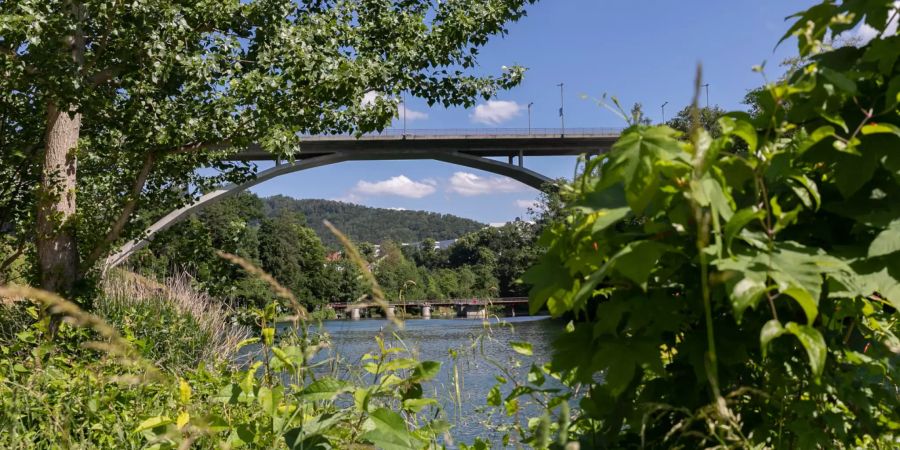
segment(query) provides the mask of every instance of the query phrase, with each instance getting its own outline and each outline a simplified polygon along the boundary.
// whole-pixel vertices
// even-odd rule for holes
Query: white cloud
[[[449,181],[450,183],[448,190],[464,196],[473,196],[486,194],[519,192],[524,190],[525,186],[511,179],[496,177],[489,178],[481,177],[472,173],[464,172],[455,172]]]
[[[407,122],[408,121],[424,120],[429,117],[427,113],[418,111],[411,109],[406,108],[404,103],[400,103],[398,107],[398,119],[402,121],[405,114]]]
[[[527,200],[521,199],[515,201],[515,205],[520,208],[526,210],[530,208],[536,210],[540,209],[541,203],[535,200]]]
[[[410,179],[404,175],[400,175],[381,181],[372,182],[360,180],[353,189],[353,194],[368,195],[393,195],[411,198],[421,198],[433,194],[436,190],[434,183],[418,182]]]
[[[473,114],[469,115],[473,122],[489,125],[498,125],[511,119],[521,114],[521,112],[525,107],[513,101],[491,100],[484,104],[477,105]]]
[[[853,30],[841,34],[839,40],[845,40],[852,44],[861,46],[876,38],[880,35],[879,31],[863,22],[860,26]],[[894,6],[888,15],[889,19],[884,34],[886,36],[891,36],[897,33],[898,27],[898,14],[895,14],[900,7],[900,1],[895,1]]]

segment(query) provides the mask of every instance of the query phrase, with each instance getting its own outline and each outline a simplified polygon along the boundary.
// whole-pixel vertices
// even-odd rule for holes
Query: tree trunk
[[[74,221],[76,209],[76,180],[77,168],[76,149],[81,129],[81,114],[61,111],[52,103],[48,105],[47,126],[41,183],[38,194],[37,229],[36,241],[41,288],[65,296],[70,293],[78,277],[79,261]]]

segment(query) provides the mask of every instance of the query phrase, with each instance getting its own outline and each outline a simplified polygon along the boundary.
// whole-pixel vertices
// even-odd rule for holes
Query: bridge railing
[[[615,137],[621,133],[622,128],[607,127],[607,128],[549,128],[458,128],[436,129],[387,129],[380,132],[365,133],[361,136],[374,138],[381,137],[427,137],[431,138],[442,137],[462,138],[471,137],[502,137],[506,136],[521,137],[546,137],[550,136],[554,137],[563,136],[573,137],[594,136],[606,136]],[[351,134],[331,134],[329,135],[303,135],[303,139],[312,140],[343,139],[356,136]]]

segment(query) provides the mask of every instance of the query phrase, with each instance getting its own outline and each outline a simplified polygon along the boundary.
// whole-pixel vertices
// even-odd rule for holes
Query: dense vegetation
[[[787,35],[797,36],[802,64],[787,77],[757,90],[753,114],[734,112],[718,118],[715,129],[704,129],[699,107],[692,108],[686,132],[638,123],[626,130],[608,155],[588,163],[583,174],[563,191],[568,216],[548,228],[540,240],[549,250],[524,278],[532,284],[531,308],[546,306],[554,316],[575,315],[557,344],[550,369],[584,395],[574,427],[559,432],[601,448],[894,448],[900,445],[900,344],[897,309],[900,305],[900,212],[897,200],[900,189],[900,34],[885,25],[899,14],[890,2],[826,2],[800,14]],[[882,34],[867,44],[832,48],[824,41],[864,22]],[[568,408],[559,407],[556,413],[567,424]]]
[[[212,205],[159,235],[150,246],[138,253],[131,261],[132,270],[157,278],[170,278],[186,272],[192,277],[196,286],[236,306],[263,306],[273,299],[267,287],[217,256],[216,250],[238,255],[255,263],[286,287],[308,308],[313,309],[330,302],[353,302],[363,297],[366,291],[357,268],[340,250],[326,248],[312,229],[308,219],[296,206],[308,203],[282,197],[266,200],[249,193],[244,193]],[[441,250],[435,248],[434,239],[427,237],[420,242],[404,245],[387,237],[382,241],[359,243],[367,264],[374,273],[388,300],[407,300],[511,296],[523,296],[528,289],[516,282],[535,258],[537,251],[535,245],[537,225],[518,221],[500,227],[478,227],[476,231],[464,235],[448,248]],[[341,210],[372,210],[368,217],[377,217],[381,210],[361,207],[351,208],[339,203],[324,202],[341,206]],[[436,222],[431,228],[456,228]],[[451,217],[447,219],[451,225],[461,219]],[[440,220],[448,216],[433,214],[433,218]],[[373,236],[377,231],[373,225],[368,233]]]
[[[525,266],[531,306],[567,320],[551,361],[533,360],[529,343],[514,343],[527,377],[501,365],[486,404],[513,424],[494,424],[504,435],[499,442],[476,441],[475,448],[508,445],[542,448],[895,448],[900,446],[900,202],[900,37],[894,25],[900,13],[892,0],[824,2],[798,15],[788,33],[799,41],[796,70],[754,92],[751,113],[687,110],[670,126],[650,126],[636,113],[611,152],[586,163],[577,179],[560,187],[561,208],[541,218],[533,228],[522,223],[470,233],[446,253],[382,242],[380,257],[336,233],[344,248],[345,273],[366,300],[385,307],[395,293],[453,285],[440,277],[453,272],[458,289],[467,270],[474,275],[470,289],[506,291],[524,288],[510,280]],[[431,14],[425,2],[344,2],[300,7],[292,2],[250,2],[195,6],[187,17],[159,27],[145,26],[173,12],[166,2],[129,5],[148,22],[101,8],[89,31],[113,27],[110,50],[102,52],[76,34],[86,11],[43,9],[26,2],[0,6],[5,13],[43,15],[42,29],[25,28],[27,20],[0,22],[4,127],[18,132],[2,140],[3,174],[18,178],[3,184],[3,268],[61,292],[83,277],[70,263],[89,264],[95,253],[74,245],[73,235],[102,248],[128,227],[108,219],[151,199],[168,209],[178,186],[190,185],[196,166],[214,155],[175,157],[153,149],[232,133],[245,113],[252,124],[237,140],[262,137],[271,147],[307,129],[358,129],[385,123],[354,110],[363,88],[341,83],[377,73],[380,65],[365,57],[393,51],[391,35],[417,44],[389,54],[382,80],[386,91],[435,89],[434,99],[465,102],[480,87],[505,84],[462,78],[409,78],[405,68],[475,64],[459,47],[480,42],[521,13],[519,3],[461,1],[440,3]],[[449,425],[421,387],[441,369],[377,338],[373,351],[349,368],[314,360],[329,336],[309,331],[306,303],[317,301],[324,283],[311,280],[326,249],[296,213],[266,215],[259,199],[245,195],[190,219],[168,238],[172,248],[150,248],[135,267],[165,275],[178,265],[193,264],[196,286],[259,295],[245,306],[259,336],[234,344],[249,331],[227,323],[224,307],[204,295],[183,299],[172,282],[159,285],[126,273],[108,273],[95,290],[81,290],[84,309],[49,292],[20,286],[0,286],[0,444],[3,448],[62,447],[141,448],[233,447],[422,449],[444,446]],[[278,44],[291,49],[346,29],[348,41],[378,43],[352,58],[328,53],[317,58],[345,62],[340,76],[323,76],[323,85],[299,87],[286,78],[310,59],[268,47],[272,22],[281,25]],[[69,158],[77,142],[91,185],[74,168],[57,182],[47,173],[37,193],[25,189],[38,173],[66,166],[53,159],[31,164],[28,148]],[[313,112],[299,124],[278,114],[283,103],[316,104],[335,95],[345,100]],[[828,40],[864,23],[878,34],[872,41],[833,49]],[[116,85],[85,88],[99,74],[86,60],[133,63],[108,76]],[[232,65],[232,53],[281,66],[269,73]],[[91,216],[73,206],[75,182],[101,213]],[[258,29],[245,49],[224,32],[198,43],[197,35],[225,29],[239,36]],[[541,251],[506,252],[538,231]],[[33,63],[48,59],[70,77],[33,72]],[[226,363],[240,349],[254,349],[248,367]],[[153,62],[134,57],[130,44],[161,52]],[[197,128],[184,131],[180,110],[201,115]],[[114,157],[140,164],[107,174]],[[358,13],[379,25],[353,33]],[[276,334],[273,323],[280,318],[294,322],[288,332]],[[107,206],[121,192],[136,192],[118,208]],[[447,28],[423,26],[424,16],[453,25]],[[526,401],[543,409],[537,417],[526,417]],[[45,126],[58,135],[45,144],[40,137]],[[222,130],[204,127],[223,117]],[[169,41],[190,42],[185,48],[161,44]],[[245,108],[246,100],[263,101],[259,108]],[[138,184],[120,183],[138,172]]]
[[[296,199],[285,196],[278,195],[264,199],[267,216],[286,211],[294,212],[304,216],[309,227],[313,229],[327,247],[335,249],[341,248],[339,243],[323,224],[325,219],[340,229],[355,242],[379,243],[383,241],[391,241],[403,243],[418,243],[428,239],[440,241],[458,238],[463,235],[484,228],[485,225],[476,221],[452,215],[424,211],[398,210],[370,207],[344,202],[316,199]]]
[[[3,247],[33,248],[35,277],[42,288],[89,301],[97,267],[116,244],[137,236],[159,214],[190,202],[219,182],[245,180],[252,175],[248,164],[228,162],[228,156],[254,143],[284,159],[292,159],[304,134],[357,133],[384,129],[396,114],[402,92],[435,104],[467,106],[517,84],[525,69],[506,66],[498,76],[475,76],[468,72],[477,64],[478,50],[493,36],[505,34],[507,24],[522,17],[532,0],[484,0],[376,2],[361,0],[335,2],[278,0],[196,2],[27,0],[0,3],[0,213],[4,232],[14,225],[14,237]]]

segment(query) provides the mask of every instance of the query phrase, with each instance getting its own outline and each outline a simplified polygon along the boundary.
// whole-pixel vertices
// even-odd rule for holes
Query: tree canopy
[[[150,0],[132,2],[33,0],[0,3],[0,81],[2,130],[16,130],[2,133],[0,153],[4,175],[11,175],[2,188],[16,192],[4,198],[9,211],[25,211],[28,203],[37,202],[36,227],[21,230],[37,242],[39,272],[45,289],[65,292],[124,236],[135,236],[150,217],[147,205],[171,207],[189,201],[213,183],[248,177],[248,166],[222,161],[225,154],[253,144],[285,156],[302,149],[303,134],[354,133],[383,129],[396,113],[399,94],[405,92],[443,105],[471,105],[477,97],[488,97],[519,82],[523,69],[514,66],[495,77],[470,75],[479,49],[492,36],[505,33],[506,24],[522,17],[529,0],[383,1],[352,1],[236,0],[184,3]],[[212,165],[221,175],[204,177],[195,169]],[[41,182],[36,197],[24,194],[39,178]],[[374,101],[363,100],[375,92]],[[16,213],[16,221],[28,214]]]

